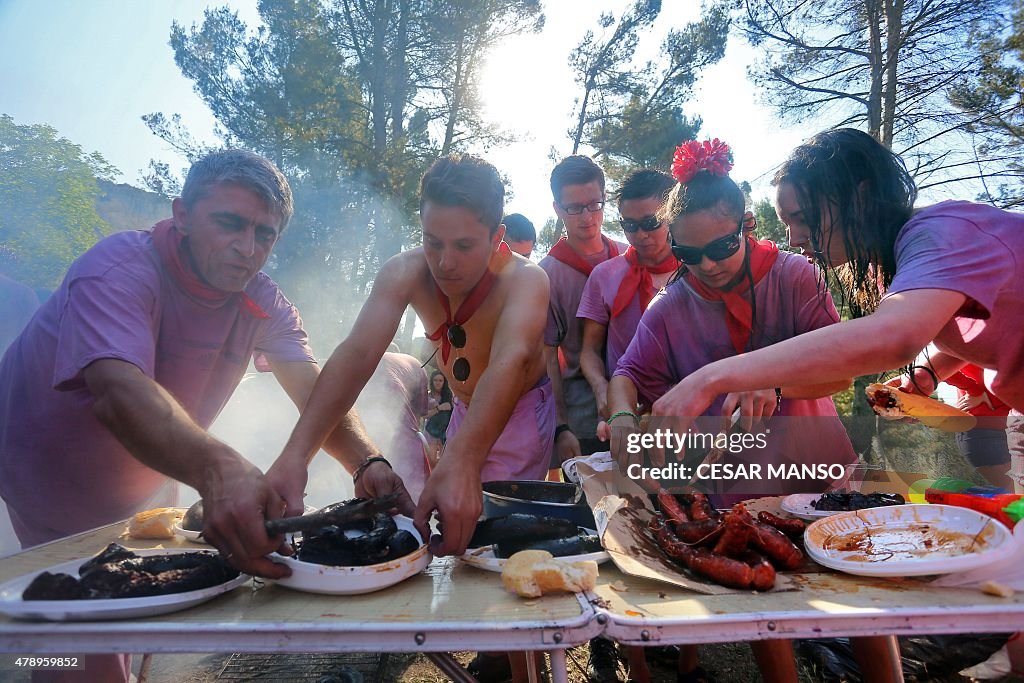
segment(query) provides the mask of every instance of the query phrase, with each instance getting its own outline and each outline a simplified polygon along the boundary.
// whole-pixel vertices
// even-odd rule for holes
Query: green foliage
[[[785,250],[788,246],[788,233],[786,227],[779,218],[771,201],[765,197],[753,203],[751,210],[754,214],[756,222],[755,235],[761,239],[768,239],[776,243],[781,248]]]
[[[683,116],[682,109],[702,69],[720,60],[724,53],[729,24],[728,13],[724,5],[718,4],[704,8],[701,20],[669,32],[662,44],[658,59],[641,64],[633,64],[633,54],[642,31],[649,30],[661,12],[661,0],[638,0],[617,19],[609,13],[601,15],[599,26],[604,31],[601,37],[589,30],[570,56],[570,65],[582,90],[577,106],[574,130],[569,132],[575,154],[582,142],[592,147],[613,182],[621,181],[629,172],[639,167],[669,168],[675,146],[687,139],[695,138],[702,120]]]
[[[47,125],[19,125],[7,114],[0,117],[0,207],[0,251],[10,263],[3,268],[9,276],[33,287],[51,289],[58,285],[71,262],[98,240],[110,232],[110,227],[96,212],[96,201],[101,194],[96,178],[109,179],[117,173],[98,153],[86,154],[81,147],[58,135],[55,129]]]
[[[994,156],[1000,167],[987,177],[994,178],[991,188],[987,182],[979,199],[1002,207],[1019,209],[1024,206],[1024,163],[1020,160],[1024,148],[1024,0],[1015,0],[1009,32],[999,32],[998,27],[988,26],[977,35],[977,43],[981,57],[977,72],[959,82],[950,92],[949,99],[954,106],[975,117],[969,129],[972,134],[980,157],[990,159]]]
[[[750,43],[761,51],[762,59],[749,72],[769,103],[787,120],[812,123],[817,129],[842,126],[861,127],[902,156],[921,189],[945,183],[976,180],[979,175],[998,174],[1006,164],[995,156],[974,158],[969,132],[973,117],[949,104],[950,87],[976,74],[983,56],[972,36],[983,29],[999,28],[1007,0],[880,0],[869,2],[850,0],[824,0],[810,4],[801,0],[742,0],[742,29]]]
[[[202,25],[189,28],[173,24],[170,41],[178,66],[213,112],[224,145],[249,148],[273,159],[291,180],[297,213],[268,268],[303,312],[318,346],[326,347],[346,331],[374,276],[386,259],[419,242],[417,189],[420,176],[438,155],[499,143],[503,134],[482,120],[477,84],[487,50],[509,34],[538,30],[544,21],[538,0],[398,0],[370,3],[353,0],[259,0],[262,25],[252,30],[227,8],[207,10]],[[157,113],[144,117],[151,130],[192,159],[204,153],[174,115]],[[170,169],[153,164],[147,181],[152,189],[165,193],[177,189]]]

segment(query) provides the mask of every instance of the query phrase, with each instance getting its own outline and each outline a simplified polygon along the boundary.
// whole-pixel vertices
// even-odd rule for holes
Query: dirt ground
[[[283,680],[267,662],[231,667],[228,655],[209,655],[154,655],[148,678],[148,683],[217,683],[221,681],[274,681],[278,683]],[[755,683],[762,680],[747,643],[723,643],[700,647],[700,664],[710,671],[718,683]],[[413,654],[391,654],[379,678],[379,683],[443,683],[450,680],[424,656]],[[648,657],[653,683],[673,683],[676,679],[674,661],[671,652],[664,652],[655,657]],[[588,647],[584,645],[568,651],[567,666],[570,683],[587,683]],[[798,661],[800,683],[822,683],[826,681],[857,681],[853,678],[845,679],[827,676],[823,670],[801,657]],[[908,676],[907,683],[965,683],[970,680],[955,673],[933,672],[917,676]],[[306,677],[288,676],[287,681],[306,681],[318,683],[328,669],[321,669],[319,673],[310,672]],[[471,652],[456,652],[454,657],[465,666],[475,655]],[[360,667],[366,683],[376,683],[371,673],[375,667]],[[1024,683],[1024,679],[1013,677],[998,679],[997,683]],[[974,662],[954,662],[952,668],[965,667]],[[627,681],[625,667],[620,664],[620,680]],[[303,655],[289,655],[293,658]]]

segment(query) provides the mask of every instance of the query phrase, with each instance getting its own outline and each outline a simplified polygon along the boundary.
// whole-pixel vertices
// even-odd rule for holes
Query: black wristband
[[[379,455],[373,457],[367,458],[364,462],[359,465],[353,474],[353,484],[356,484],[366,469],[375,462],[381,462],[387,465],[388,467],[393,469],[390,463],[385,457]]]
[[[564,424],[564,423],[557,426],[554,433],[554,439],[557,443],[558,438],[562,433],[567,431],[571,432],[571,429],[568,424]]]

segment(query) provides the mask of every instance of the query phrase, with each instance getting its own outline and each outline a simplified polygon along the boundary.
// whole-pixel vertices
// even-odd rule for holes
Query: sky
[[[0,0],[0,83],[0,113],[10,114],[18,124],[47,123],[88,152],[97,151],[122,172],[119,181],[141,186],[141,176],[151,158],[171,163],[172,169],[186,166],[184,159],[147,129],[140,117],[152,112],[179,113],[193,136],[213,142],[213,117],[175,65],[168,41],[172,20],[188,26],[202,21],[204,7],[230,5],[251,28],[258,23],[255,0],[235,0],[209,3],[204,0],[89,0]],[[521,138],[508,148],[491,150],[486,157],[511,179],[512,196],[507,212],[522,212],[539,226],[552,214],[548,179],[552,146],[562,155],[572,151],[568,135],[577,88],[567,62],[569,53],[605,9],[620,14],[627,1],[562,0],[545,3],[546,25],[542,33],[512,37],[493,52],[485,68],[483,91],[487,116]],[[719,137],[732,144],[736,165],[732,177],[753,183],[756,197],[769,195],[765,178],[793,147],[816,130],[783,127],[757,100],[744,71],[754,55],[749,46],[731,37],[725,60],[706,70],[685,113],[703,117],[702,137]],[[638,60],[653,57],[669,27],[697,19],[698,3],[665,2],[662,15],[637,48]]]

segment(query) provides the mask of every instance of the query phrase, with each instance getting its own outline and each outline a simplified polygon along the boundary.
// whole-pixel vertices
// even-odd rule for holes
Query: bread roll
[[[534,550],[524,550],[515,554],[506,561],[502,574],[503,583],[506,589],[523,597],[536,598],[545,593],[558,592],[580,592],[593,589],[596,585],[596,580],[598,573],[597,563],[593,561],[570,562],[554,559],[548,551]]]
[[[977,421],[975,417],[954,407],[928,397],[904,392],[883,384],[876,383],[868,386],[865,390],[868,400],[876,414],[887,419],[899,419],[905,417],[910,417],[929,427],[949,432],[962,432],[975,428]]]
[[[183,515],[177,508],[156,508],[135,514],[129,522],[128,535],[133,538],[142,539],[168,539],[175,537],[174,526]]]

